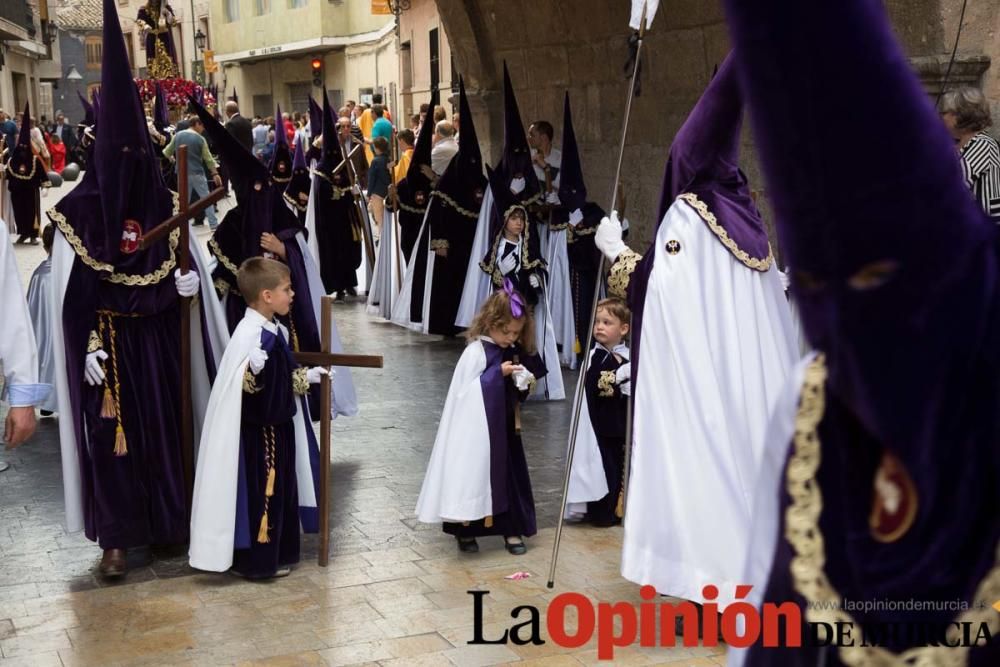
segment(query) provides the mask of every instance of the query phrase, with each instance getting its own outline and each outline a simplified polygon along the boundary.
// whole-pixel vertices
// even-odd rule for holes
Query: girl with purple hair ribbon
[[[533,315],[524,297],[509,279],[504,279],[502,288],[490,296],[480,310],[467,333],[469,343],[458,362],[446,399],[439,427],[416,509],[418,519],[425,523],[442,523],[444,532],[455,536],[461,552],[478,552],[477,536],[503,535],[506,550],[515,556],[527,552],[523,538],[536,534],[535,507],[521,435],[519,405],[528,397],[537,379],[545,375],[546,368],[534,350]]]

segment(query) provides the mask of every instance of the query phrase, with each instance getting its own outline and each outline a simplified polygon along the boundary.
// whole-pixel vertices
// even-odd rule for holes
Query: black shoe
[[[338,301],[346,301],[347,295],[346,291],[342,290],[338,290],[335,294],[335,300]]]
[[[513,555],[522,555],[526,553],[527,549],[522,538],[513,536],[509,537],[505,537],[505,547],[508,552]],[[519,540],[516,542],[511,542],[511,539]]]
[[[351,287],[347,289],[347,294],[352,297],[357,297],[358,295],[357,290],[353,287]]]
[[[476,553],[480,550],[478,544],[475,538],[457,538],[458,545],[460,552],[467,553]]]
[[[47,410],[42,409],[41,411],[40,409],[40,416],[44,418],[53,416],[55,414],[53,411]]]

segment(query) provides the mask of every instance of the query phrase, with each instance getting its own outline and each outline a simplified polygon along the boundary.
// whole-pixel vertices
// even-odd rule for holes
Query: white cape
[[[248,308],[247,314],[236,328],[220,364],[210,400],[198,452],[192,508],[190,542],[190,565],[196,569],[220,572],[228,570],[232,564],[235,532],[242,412],[243,380],[251,350],[259,345],[262,331],[265,327],[274,332],[278,329],[258,313]],[[295,432],[296,472],[298,483],[298,501],[300,507],[317,507],[306,429],[310,428],[302,409],[303,401],[296,397],[297,411],[293,418]],[[278,325],[287,339],[288,335],[283,326]]]
[[[556,341],[561,349],[560,362],[571,369],[575,369],[577,356],[574,351],[577,333],[575,327],[567,243],[567,230],[553,230],[548,233],[548,246],[546,254],[549,278],[547,286],[547,293],[550,297],[550,302],[553,328]]]
[[[777,544],[780,521],[780,498],[786,459],[795,430],[794,423],[805,375],[805,370],[815,357],[813,352],[803,358],[794,369],[776,405],[767,429],[763,454],[757,476],[757,488],[754,500],[751,528],[751,541],[744,560],[741,583],[750,584],[753,588],[745,600],[759,609],[770,577],[773,559]],[[742,667],[747,654],[747,649],[729,647],[727,651],[727,666],[732,667]]]
[[[493,514],[490,476],[491,446],[485,405],[479,376],[486,370],[486,353],[482,342],[477,340],[466,347],[456,367],[445,402],[432,452],[416,507],[417,520],[427,523],[474,521]]]
[[[55,386],[55,370],[52,347],[52,331],[54,327],[49,302],[52,297],[51,258],[46,258],[35,270],[30,281],[27,296],[27,303],[37,344],[39,369],[38,382]],[[51,391],[46,399],[37,406],[41,409],[56,412],[57,406],[56,391]]]
[[[691,206],[678,199],[666,213],[651,252],[657,252],[644,305],[642,340],[635,386],[633,449],[622,555],[622,576],[636,583],[653,585],[659,593],[701,602],[703,585],[718,586],[720,610],[732,601],[742,573],[743,556],[750,541],[751,512],[768,419],[797,358],[794,331],[776,266],[764,273],[747,268],[728,251]],[[680,252],[672,256],[663,250],[668,239],[680,242]]]
[[[414,279],[415,263],[420,253],[427,255],[427,272],[433,272],[433,258],[434,254],[429,247],[429,236],[425,243],[421,244],[420,240],[424,235],[430,205],[425,212],[415,244],[406,267],[402,285],[391,311],[391,321],[395,324],[416,331],[423,332],[423,323],[411,321],[411,308],[413,289],[425,290],[425,285],[414,285]],[[424,291],[425,306],[427,302],[427,295]]]
[[[80,466],[66,370],[65,347],[62,324],[64,300],[68,283],[76,258],[75,252],[58,228],[55,233],[52,255],[52,294],[49,302],[51,310],[53,363],[55,370],[55,389],[60,413],[59,426],[67,531],[74,532],[84,528]],[[229,341],[228,327],[208,269],[209,263],[197,241],[196,235],[192,229],[190,235],[191,260],[200,277],[200,299],[206,313],[208,333],[215,367]],[[200,311],[193,300],[191,323],[191,366],[194,442],[198,443],[210,392],[210,386],[204,350]]]
[[[480,262],[486,255],[490,246],[490,218],[493,208],[493,198],[489,185],[485,189],[468,266],[461,299],[455,323],[458,328],[465,329],[469,327],[482,304],[492,294],[492,284],[490,278],[480,267]]]
[[[387,320],[392,318],[392,309],[397,297],[399,285],[399,273],[402,269],[401,264],[401,250],[397,251],[396,243],[398,235],[393,214],[386,209],[383,218],[381,237],[378,247],[372,282],[367,298],[367,309],[368,314],[379,316]]]

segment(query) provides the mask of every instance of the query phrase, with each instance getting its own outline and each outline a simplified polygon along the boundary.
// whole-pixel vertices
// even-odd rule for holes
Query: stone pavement
[[[385,356],[385,369],[354,371],[362,414],[334,422],[333,441],[331,564],[326,570],[315,565],[316,537],[303,537],[303,562],[286,578],[262,584],[192,571],[183,553],[132,553],[132,570],[125,581],[110,584],[95,576],[99,550],[81,535],[66,535],[62,528],[62,494],[56,421],[42,420],[36,438],[16,451],[0,453],[13,467],[0,478],[0,665],[216,665],[220,664],[343,665],[358,663],[393,665],[481,665],[523,661],[527,664],[570,665],[597,663],[595,640],[574,651],[553,644],[543,624],[546,605],[558,592],[579,591],[594,600],[639,602],[638,589],[618,575],[621,529],[566,528],[556,589],[545,588],[561,486],[571,402],[529,403],[523,411],[524,439],[538,509],[539,535],[528,540],[529,554],[517,558],[504,552],[501,539],[482,540],[480,554],[459,554],[452,539],[435,526],[417,524],[413,511],[451,375],[463,341],[422,336],[369,317],[360,303],[336,305],[334,313],[347,351]],[[543,645],[470,645],[474,612],[469,589],[490,590],[484,605],[485,637],[494,638],[513,623],[509,611],[521,604],[541,609]],[[616,651],[614,664],[724,665],[722,648],[651,649],[635,647]],[[17,257],[26,278],[41,258],[39,248],[18,248]],[[522,569],[534,576],[518,582],[503,578]]]

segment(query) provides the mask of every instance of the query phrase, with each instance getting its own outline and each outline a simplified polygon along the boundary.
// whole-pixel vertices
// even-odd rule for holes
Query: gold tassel
[[[100,416],[106,419],[115,419],[117,416],[117,410],[111,389],[107,384],[104,391]]]
[[[265,494],[268,498],[274,495],[274,488],[276,476],[276,469],[272,466],[268,472]]]
[[[257,539],[258,543],[269,543],[268,528],[268,516],[266,511],[262,517],[258,534]]]
[[[116,456],[124,456],[128,453],[125,435],[121,424],[117,424],[116,431],[114,454]]]
[[[485,516],[484,525],[487,528],[491,528],[493,525],[493,517],[494,516],[490,515],[486,517]]]
[[[623,518],[624,514],[624,489],[621,489],[619,493],[616,507],[615,512],[616,517]]]
[[[574,354],[579,355],[582,351],[582,346],[580,342],[579,338],[575,338],[574,343]]]

